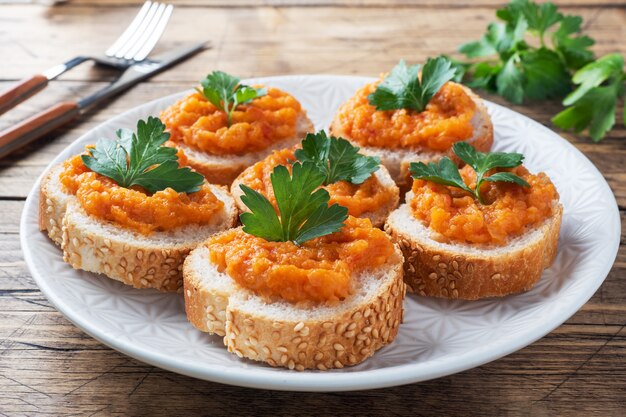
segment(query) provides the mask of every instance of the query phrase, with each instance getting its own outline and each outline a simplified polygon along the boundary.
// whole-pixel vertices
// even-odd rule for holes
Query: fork
[[[78,56],[62,64],[53,67],[40,74],[32,76],[19,82],[7,90],[0,94],[0,115],[46,87],[49,82],[69,70],[86,61],[91,60],[100,65],[116,68],[121,71],[138,62],[144,61],[157,43],[166,27],[173,9],[173,5],[158,2],[146,1],[128,27],[111,46],[107,49],[103,55],[95,56]]]

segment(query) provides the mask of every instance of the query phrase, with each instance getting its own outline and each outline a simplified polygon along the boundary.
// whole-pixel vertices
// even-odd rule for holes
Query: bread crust
[[[394,180],[402,192],[408,191],[412,183],[409,170],[410,162],[435,162],[446,156],[454,160],[457,164],[461,163],[451,149],[445,152],[434,151],[422,148],[390,149],[366,146],[362,146],[361,150],[364,154],[381,156],[381,164],[385,165]],[[467,87],[461,86],[464,90],[476,104],[476,112],[472,120],[474,127],[474,133],[472,137],[465,141],[471,144],[478,150],[484,152],[489,151],[493,144],[493,126],[486,107],[482,99]],[[349,133],[343,129],[337,117],[332,120],[330,128],[331,134],[353,141]],[[357,142],[353,144],[360,146]]]
[[[321,320],[310,319],[298,320],[285,318],[277,319],[258,311],[242,308],[248,297],[256,296],[235,284],[230,287],[211,290],[203,287],[202,280],[217,275],[217,268],[209,263],[207,246],[201,246],[192,251],[183,268],[186,312],[191,323],[200,330],[224,336],[224,342],[228,350],[238,356],[282,367],[299,370],[312,369],[324,370],[358,364],[373,355],[375,351],[394,340],[403,317],[403,299],[407,288],[403,282],[402,257],[400,250],[396,245],[394,257],[382,267],[385,274],[391,274],[376,291],[376,295],[351,308]],[[202,272],[194,265],[200,255],[206,259],[206,267]]]
[[[210,155],[181,143],[176,143],[176,146],[184,150],[187,157],[187,164],[205,177],[209,183],[224,185],[230,185],[233,181],[242,171],[270,154],[273,150],[288,147],[300,142],[307,133],[313,132],[314,128],[312,123],[308,118],[305,111],[303,110],[297,122],[297,130],[295,135],[290,138],[274,144],[261,151],[242,155]]]
[[[379,169],[373,173],[377,178],[381,186],[392,191],[392,196],[374,211],[366,212],[357,217],[370,219],[374,227],[382,227],[389,213],[397,207],[399,203],[399,190],[384,165],[380,165]],[[233,182],[230,189],[231,194],[234,198],[240,213],[243,213],[250,210],[242,203],[241,198],[243,192],[240,187],[242,183],[242,178],[248,169],[253,169],[252,165],[239,175]]]
[[[455,250],[454,245],[443,245],[424,236],[417,236],[407,232],[407,216],[411,217],[410,221],[419,222],[411,216],[408,206],[405,204],[390,215],[384,229],[400,247],[404,256],[404,278],[409,291],[425,296],[459,299],[474,300],[489,297],[498,297],[530,290],[540,278],[545,268],[549,267],[555,259],[562,216],[562,206],[557,203],[554,215],[538,228],[542,229],[540,237],[522,246],[495,253],[490,250],[466,253]]]
[[[50,169],[42,179],[39,191],[39,210],[38,219],[39,229],[46,232],[56,245],[61,246],[62,240],[62,222],[65,214],[66,204],[66,200],[59,197],[63,194],[68,200],[74,197],[61,191],[63,190],[52,190],[53,175],[59,176],[64,164],[58,164]]]

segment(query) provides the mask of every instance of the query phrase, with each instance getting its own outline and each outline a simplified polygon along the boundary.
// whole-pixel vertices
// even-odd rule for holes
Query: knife
[[[152,58],[133,65],[126,69],[118,79],[106,87],[89,96],[77,101],[68,101],[57,104],[23,121],[12,127],[0,132],[0,158],[1,158],[37,139],[59,127],[75,119],[89,109],[109,98],[126,90],[136,84],[176,64],[208,47],[206,41],[198,44],[191,45],[158,55]]]

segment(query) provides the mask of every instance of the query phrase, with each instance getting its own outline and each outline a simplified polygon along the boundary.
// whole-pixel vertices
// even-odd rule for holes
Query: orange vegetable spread
[[[370,220],[349,217],[341,231],[304,242],[300,247],[291,242],[270,242],[246,233],[241,228],[233,229],[214,236],[207,241],[207,246],[210,250],[210,259],[221,272],[225,272],[239,284],[270,300],[278,298],[294,303],[313,303],[334,302],[344,299],[353,292],[353,274],[385,264],[394,251],[393,245],[386,233],[372,226]]]
[[[323,187],[330,193],[330,204],[336,203],[347,208],[350,215],[357,217],[365,213],[374,211],[386,203],[393,196],[393,191],[383,187],[375,176],[372,176],[361,184],[353,184],[346,181],[340,181]],[[291,161],[295,161],[294,148],[275,151],[263,160],[258,162],[242,174],[242,183],[266,196],[276,208],[276,202],[271,184],[270,175],[275,167],[279,165],[284,165],[291,169]]]
[[[228,127],[226,113],[213,105],[201,94],[196,92],[180,100],[162,112],[160,118],[166,126],[171,135],[170,140],[184,143],[189,146],[214,155],[235,154],[242,154],[262,150],[276,142],[290,138],[296,134],[298,117],[302,111],[300,103],[292,96],[278,89],[269,87],[267,94],[248,103],[239,105],[232,114],[232,124]]]
[[[197,193],[179,193],[170,188],[151,194],[142,188],[137,186],[130,188],[121,187],[113,180],[90,170],[83,163],[79,154],[64,162],[64,169],[60,175],[60,180],[65,192],[76,195],[79,203],[88,214],[104,220],[111,221],[123,227],[134,230],[146,235],[156,231],[164,231],[191,224],[200,224],[208,222],[214,214],[222,208],[223,204],[211,191],[206,182]],[[179,150],[179,162],[182,166],[186,159]]]
[[[368,102],[368,95],[374,92],[381,79],[362,88],[340,108],[335,118],[340,127],[336,134],[341,134],[362,145],[393,149],[419,147],[439,151],[449,150],[455,142],[470,138],[474,134],[471,121],[476,109],[475,103],[459,84],[447,82],[431,100],[424,111],[419,113],[406,109],[379,111]]]
[[[508,239],[523,234],[526,227],[539,224],[553,214],[554,204],[560,197],[551,181],[544,173],[530,174],[526,168],[521,166],[511,169],[502,169],[498,171],[511,171],[529,183],[531,187],[523,187],[517,184],[501,182],[484,182],[481,186],[481,195],[485,202],[483,206],[466,192],[460,189],[437,184],[423,180],[414,180],[413,187],[414,196],[409,203],[414,216],[442,236],[444,240],[466,243],[477,243],[503,245],[507,243]],[[471,167],[467,166],[460,170],[465,183],[471,188],[475,187],[476,173]]]

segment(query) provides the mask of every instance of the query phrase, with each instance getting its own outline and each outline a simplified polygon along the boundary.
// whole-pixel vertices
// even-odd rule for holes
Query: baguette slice
[[[363,213],[357,217],[364,218],[369,218],[374,227],[382,227],[389,213],[397,207],[399,202],[399,192],[398,188],[385,167],[382,164],[377,171],[373,173],[380,183],[382,187],[392,190],[393,194],[391,198],[386,201],[382,206],[373,211]],[[241,213],[245,212],[249,210],[241,200],[243,193],[240,187],[243,181],[244,172],[233,181],[230,190]],[[253,167],[249,167],[248,169],[253,169]]]
[[[264,299],[241,287],[226,274],[218,271],[216,266],[209,261],[209,247],[201,245],[191,252],[185,261],[183,270],[185,306],[188,319],[198,330],[224,336],[224,342],[229,351],[241,357],[298,370],[311,369],[324,370],[357,364],[373,355],[375,351],[394,340],[403,317],[403,300],[405,293],[405,286],[402,280],[402,255],[396,245],[396,254],[384,265],[374,270],[363,272],[356,278],[358,290],[352,297],[335,306],[301,307],[285,302],[267,303]]]
[[[183,150],[188,159],[188,165],[203,175],[209,183],[225,185],[230,185],[235,178],[245,169],[268,155],[275,149],[280,149],[290,147],[300,142],[307,133],[313,132],[314,128],[312,123],[308,118],[304,110],[298,118],[296,128],[296,134],[292,137],[288,139],[280,141],[265,149],[240,155],[212,155],[191,147],[181,142],[176,142],[176,146]]]
[[[394,180],[401,190],[407,191],[412,183],[409,170],[409,163],[420,161],[426,163],[435,162],[445,156],[459,162],[451,150],[443,152],[417,148],[397,149],[391,149],[367,146],[363,146],[357,142],[352,142],[360,147],[363,154],[380,156],[382,164],[386,167]],[[465,141],[480,151],[485,152],[491,149],[493,142],[493,126],[489,115],[482,99],[466,87],[462,87],[476,104],[476,111],[471,121],[474,129],[472,137]],[[343,129],[336,117],[331,124],[330,129],[331,134],[353,141],[349,133]]]
[[[88,215],[75,200],[68,202],[63,222],[63,236],[62,245],[64,261],[70,264],[73,268],[102,274],[136,288],[155,288],[162,291],[182,291],[182,264],[189,252],[214,233],[233,227],[237,220],[237,210],[233,198],[224,187],[211,185],[211,190],[224,204],[223,210],[214,216],[208,224],[183,226],[169,231],[157,232],[147,235],[123,228],[110,222]]]
[[[508,245],[487,247],[456,243],[443,243],[433,239],[431,230],[414,217],[408,204],[403,204],[388,217],[385,229],[399,245],[404,255],[404,278],[410,292],[428,296],[473,300],[489,297],[498,297],[530,290],[540,278],[544,270],[552,264],[556,255],[562,212],[562,205],[555,202],[554,215],[539,226],[528,230],[522,235],[510,241]],[[412,197],[412,191],[406,195],[408,202]]]

